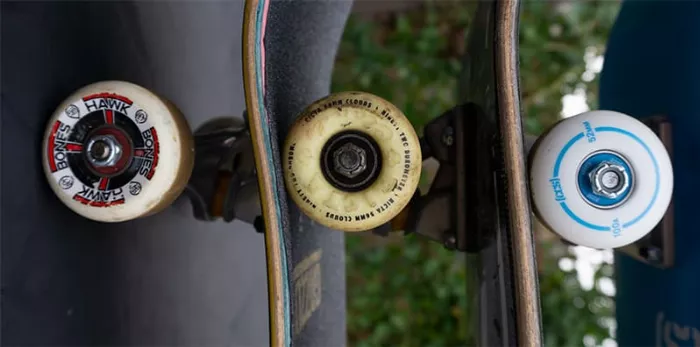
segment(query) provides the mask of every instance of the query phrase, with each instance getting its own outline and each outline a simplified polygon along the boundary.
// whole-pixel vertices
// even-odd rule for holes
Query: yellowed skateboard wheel
[[[89,219],[104,222],[120,222],[152,214],[170,205],[182,192],[191,174],[194,160],[194,148],[192,136],[185,118],[171,103],[148,90],[132,83],[120,81],[105,81],[92,84],[79,89],[62,102],[49,119],[42,148],[42,163],[49,185],[61,201],[73,211]]]
[[[303,212],[317,222],[333,229],[350,232],[370,230],[391,220],[408,204],[418,186],[422,161],[419,140],[411,124],[399,109],[384,99],[370,94],[358,92],[343,92],[326,97],[312,104],[305,109],[290,129],[283,148],[284,174],[287,189],[292,199]]]

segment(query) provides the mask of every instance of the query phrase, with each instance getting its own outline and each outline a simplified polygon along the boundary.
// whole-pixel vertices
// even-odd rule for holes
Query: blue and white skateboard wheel
[[[617,248],[633,243],[648,234],[661,220],[670,203],[673,187],[673,174],[670,158],[662,142],[647,126],[636,119],[618,112],[597,110],[584,113],[561,121],[539,139],[533,148],[530,164],[530,179],[534,209],[541,222],[564,239],[579,245],[601,249]]]

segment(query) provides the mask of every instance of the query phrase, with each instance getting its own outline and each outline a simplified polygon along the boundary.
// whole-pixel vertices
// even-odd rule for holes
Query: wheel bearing
[[[332,136],[323,147],[321,155],[321,171],[328,182],[336,188],[348,192],[362,191],[375,182],[381,172],[382,158],[379,145],[372,137],[365,133],[358,131],[352,130],[338,133]]]

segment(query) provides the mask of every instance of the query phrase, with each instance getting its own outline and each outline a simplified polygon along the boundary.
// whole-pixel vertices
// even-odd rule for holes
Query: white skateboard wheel
[[[45,134],[42,150],[43,167],[51,188],[63,203],[76,213],[90,219],[103,222],[120,222],[152,214],[161,210],[174,201],[184,189],[192,171],[194,155],[193,140],[186,120],[172,104],[146,89],[131,83],[119,81],[103,81],[83,87],[63,101],[50,118]]]
[[[534,209],[543,224],[566,240],[579,245],[600,249],[618,248],[633,243],[647,234],[659,223],[669,205],[673,187],[673,173],[670,159],[662,142],[647,126],[632,117],[616,112],[599,110],[587,112],[561,121],[539,139],[533,148],[530,164],[530,177]]]
[[[307,107],[298,118],[289,131],[283,149],[285,183],[290,196],[303,212],[317,222],[333,229],[350,232],[370,230],[389,221],[407,205],[417,188],[421,170],[421,154],[419,140],[412,126],[400,110],[386,100],[370,94],[355,92],[343,92],[326,97]]]

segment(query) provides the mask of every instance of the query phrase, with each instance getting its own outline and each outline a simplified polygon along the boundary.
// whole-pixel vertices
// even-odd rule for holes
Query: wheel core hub
[[[594,207],[602,209],[607,209],[616,207],[625,202],[630,197],[632,188],[633,190],[634,177],[631,166],[623,156],[618,153],[610,151],[598,151],[586,157],[578,170],[578,189],[585,202]]]
[[[130,165],[133,154],[133,146],[125,132],[118,128],[113,126],[106,126],[95,130],[85,141],[85,149],[84,154],[90,168],[97,174],[104,177],[107,177],[121,173]]]
[[[357,192],[367,188],[376,181],[381,170],[382,160],[380,148],[374,139],[367,134],[359,131],[351,130],[341,132],[331,137],[323,147],[321,155],[321,169],[325,178],[334,187],[347,192]]]

